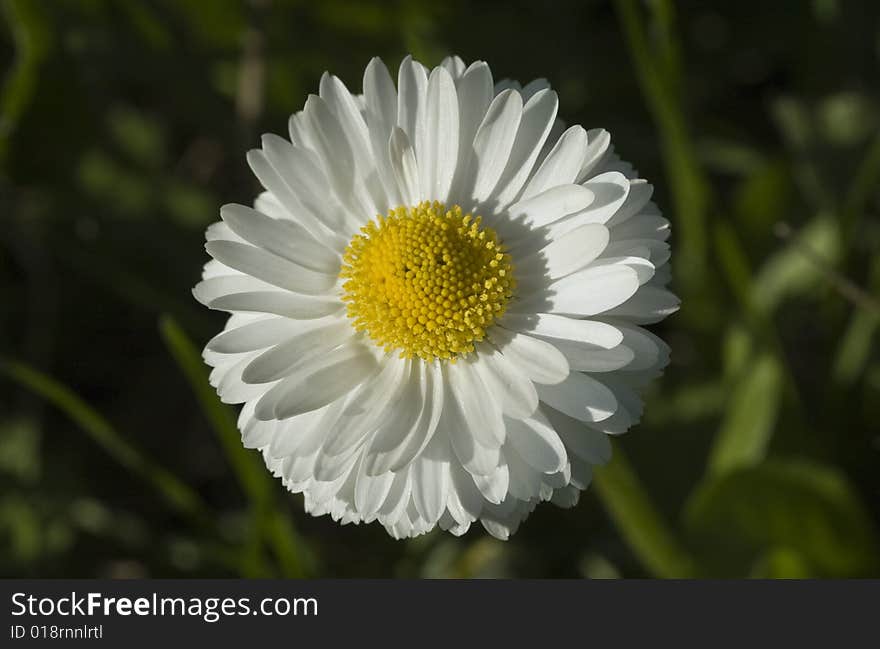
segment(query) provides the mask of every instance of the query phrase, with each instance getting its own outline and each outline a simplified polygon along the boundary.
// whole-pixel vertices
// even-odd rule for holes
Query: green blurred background
[[[880,575],[880,357],[877,332],[880,316],[880,3],[834,0],[755,2],[468,2],[398,1],[0,0],[0,297],[0,576],[208,576],[847,577]],[[394,67],[408,51],[430,66],[449,53],[489,61],[497,79],[547,77],[559,92],[565,121],[609,129],[618,151],[656,185],[655,198],[672,222],[675,285],[684,307],[656,329],[673,347],[672,364],[648,394],[645,421],[617,442],[615,458],[571,511],[542,504],[509,543],[496,542],[476,526],[460,540],[438,532],[409,542],[394,542],[379,525],[339,527],[327,517],[313,519],[265,470],[257,453],[242,450],[231,409],[217,403],[197,351],[224,321],[195,303],[189,292],[206,260],[202,235],[223,202],[249,202],[258,190],[243,156],[265,130],[279,133],[328,69],[360,92],[363,68],[375,54]]]

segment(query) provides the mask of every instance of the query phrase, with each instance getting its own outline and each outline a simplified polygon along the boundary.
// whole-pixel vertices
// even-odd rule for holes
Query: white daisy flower
[[[203,358],[213,367],[210,379],[224,403],[243,404],[239,421],[245,447],[261,450],[270,471],[304,499],[307,511],[345,523],[378,521],[396,538],[417,536],[438,526],[460,536],[477,520],[494,536],[506,540],[541,500],[571,507],[590,481],[592,468],[610,458],[609,435],[623,433],[641,418],[640,389],[667,364],[667,345],[640,326],[656,322],[677,309],[678,299],[664,288],[669,279],[669,225],[651,199],[652,188],[614,154],[607,131],[564,126],[557,116],[558,98],[546,81],[494,83],[488,64],[449,58],[432,71],[407,56],[399,68],[397,86],[379,58],[366,66],[362,95],[352,95],[338,78],[325,73],[319,89],[289,121],[290,141],[270,134],[246,158],[264,188],[253,208],[227,204],[207,233],[208,263],[194,293],[203,305],[231,313],[224,331],[207,343]]]

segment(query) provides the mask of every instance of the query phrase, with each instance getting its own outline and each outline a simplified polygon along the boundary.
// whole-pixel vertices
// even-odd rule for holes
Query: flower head
[[[210,379],[224,402],[244,404],[238,420],[245,446],[261,450],[268,467],[291,491],[303,493],[307,511],[345,522],[379,521],[395,537],[415,536],[438,526],[461,535],[477,520],[494,536],[506,539],[541,500],[571,507],[589,483],[593,466],[607,461],[611,450],[607,436],[624,432],[640,419],[640,389],[660,372],[669,357],[665,344],[641,326],[659,321],[677,308],[678,300],[664,288],[669,279],[668,223],[650,199],[652,188],[614,154],[607,131],[564,126],[557,116],[558,98],[545,81],[494,84],[488,65],[449,58],[432,71],[408,57],[401,65],[396,86],[381,60],[369,62],[360,96],[352,95],[338,78],[324,74],[319,90],[290,121],[290,141],[268,134],[247,159],[264,188],[253,208],[228,204],[207,232],[209,260],[194,293],[204,305],[231,313],[224,330],[208,343],[203,357],[213,368]]]

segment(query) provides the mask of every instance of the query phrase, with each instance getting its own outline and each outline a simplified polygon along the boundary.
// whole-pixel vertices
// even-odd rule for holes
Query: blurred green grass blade
[[[302,544],[289,520],[286,525],[276,522],[275,484],[258,454],[245,449],[231,409],[220,401],[208,380],[208,373],[199,351],[172,317],[165,315],[160,320],[160,333],[169,351],[186,377],[197,398],[202,410],[214,429],[226,458],[255,511],[258,521],[255,528],[272,546],[286,575],[290,577],[304,577],[303,563],[299,555],[299,548]]]
[[[850,323],[844,333],[835,356],[833,375],[835,382],[845,387],[852,385],[863,371],[870,357],[872,341],[880,322],[880,316],[873,310],[861,308],[856,308],[853,313]],[[870,272],[868,293],[875,295],[880,295],[880,256],[874,258]]]
[[[858,230],[858,223],[870,198],[875,194],[880,183],[880,134],[878,134],[872,142],[867,151],[854,176],[844,201],[842,218],[844,231],[844,238],[847,246],[851,245]]]
[[[6,23],[10,29],[15,49],[15,57],[0,94],[0,162],[4,161],[11,135],[35,94],[37,85],[39,68],[49,49],[51,41],[50,27],[40,3],[27,0],[4,0],[0,6]]]
[[[816,577],[815,573],[808,561],[800,552],[787,547],[777,547],[770,550],[762,556],[753,566],[749,574],[749,578],[768,579],[806,579]]]
[[[673,7],[667,0],[660,0],[649,4],[653,19],[648,26],[636,0],[615,0],[615,4],[642,91],[661,136],[661,149],[673,199],[674,226],[680,237],[676,255],[677,280],[686,301],[693,297],[701,297],[706,290],[707,264],[710,243],[714,244],[726,280],[742,308],[752,311],[749,293],[750,283],[743,283],[748,275],[748,255],[731,226],[719,218],[720,226],[713,231],[714,240],[710,242],[709,217],[713,202],[713,190],[699,160],[683,106],[683,79]],[[694,307],[683,312],[697,314],[699,303],[694,301]]]
[[[40,517],[39,510],[33,506],[32,502],[22,495],[14,492],[4,492],[0,497],[0,533],[3,539],[3,550],[4,556],[9,557],[19,565],[31,564],[39,559],[44,541],[44,522]]]
[[[660,132],[665,166],[670,181],[680,241],[676,268],[687,269],[681,276],[681,281],[687,288],[703,281],[708,249],[706,220],[710,197],[710,191],[696,157],[681,104],[676,80],[680,78],[680,71],[672,67],[678,65],[679,58],[675,51],[676,36],[671,11],[657,10],[656,17],[662,39],[658,48],[653,47],[636,0],[616,0],[616,6],[643,93]]]
[[[794,185],[788,160],[779,155],[753,161],[753,165],[747,172],[737,187],[732,198],[731,212],[738,226],[738,233],[742,239],[749,241],[760,241],[766,237],[768,225],[777,222],[781,215],[789,213],[794,207],[790,204],[794,194]]]
[[[694,563],[649,499],[619,445],[615,445],[612,460],[605,466],[595,468],[594,481],[600,499],[625,540],[642,565],[656,577],[667,578],[683,578],[691,576],[695,573]]]
[[[663,61],[663,67],[667,75],[667,82],[672,90],[678,92],[681,88],[681,53],[675,29],[676,21],[676,12],[674,3],[669,0],[654,0],[648,7],[651,13],[658,43],[657,47]]]
[[[662,399],[655,402],[650,410],[650,416],[652,425],[662,428],[666,426],[679,426],[685,424],[691,424],[703,419],[713,419],[721,412],[726,400],[726,386],[720,381],[710,380],[685,383]]]
[[[719,219],[715,224],[714,231],[717,256],[728,280],[728,285],[741,305],[751,305],[752,274],[748,258],[733,225],[727,221]]]
[[[194,392],[203,412],[211,424],[217,436],[223,451],[245,493],[255,502],[264,502],[272,491],[272,485],[262,464],[257,457],[242,446],[240,435],[231,409],[220,401],[208,380],[208,373],[200,354],[181,328],[174,319],[167,315],[160,318],[160,333],[169,351],[187,379]]]
[[[707,169],[736,177],[749,177],[758,169],[767,164],[764,153],[745,142],[721,137],[707,135],[700,138],[696,146],[699,159]]]
[[[275,551],[284,576],[292,578],[301,578],[316,574],[317,570],[315,557],[309,546],[299,535],[293,525],[290,516],[285,514],[277,504],[263,517],[264,533]]]
[[[273,576],[264,556],[261,529],[263,514],[258,507],[251,507],[248,513],[247,531],[238,558],[238,568],[244,578],[269,578]]]
[[[724,387],[725,399],[725,406],[729,396],[729,385],[745,372],[751,359],[754,346],[754,340],[748,329],[740,322],[732,322],[728,327],[722,341],[721,356],[723,375],[726,383]]]
[[[740,467],[754,465],[763,459],[774,429],[782,396],[783,384],[783,371],[774,356],[766,353],[751,358],[744,373],[733,390],[720,428],[715,438],[708,462],[708,473],[719,475]]]
[[[786,298],[815,289],[816,284],[828,275],[827,269],[822,265],[832,268],[839,262],[842,247],[838,220],[832,214],[822,213],[815,217],[798,232],[791,239],[783,248],[768,259],[756,275],[752,291],[752,297],[755,308],[762,314],[767,315],[773,312]]]
[[[804,558],[820,576],[837,577],[875,574],[878,567],[877,538],[868,513],[845,476],[833,467],[801,459],[767,460],[758,466],[741,469],[708,481],[694,494],[685,510],[685,522],[693,545],[705,554],[704,561],[733,574],[743,574],[755,559],[777,548],[786,548]]]
[[[10,361],[0,361],[0,372],[17,383],[51,402],[81,427],[87,434],[122,466],[152,483],[167,502],[179,513],[205,521],[209,519],[206,507],[196,492],[169,472],[145,457],[143,453],[126,440],[107,420],[67,387],[48,376],[22,363]]]
[[[870,352],[874,335],[880,323],[880,317],[871,311],[858,309],[854,313],[852,319],[841,340],[833,368],[833,375],[835,382],[845,387],[852,385],[863,371],[870,357]]]

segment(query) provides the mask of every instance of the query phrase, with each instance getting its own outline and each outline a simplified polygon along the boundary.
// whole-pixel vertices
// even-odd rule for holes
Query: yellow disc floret
[[[366,332],[375,343],[388,351],[400,348],[402,357],[417,357],[429,361],[437,358],[452,360],[474,350],[474,343],[484,339],[487,330],[504,312],[515,285],[510,258],[503,250],[494,231],[481,225],[481,219],[465,213],[456,205],[447,210],[441,202],[424,202],[415,207],[394,209],[366,225],[354,236],[344,254],[341,273],[347,313],[357,331]]]

